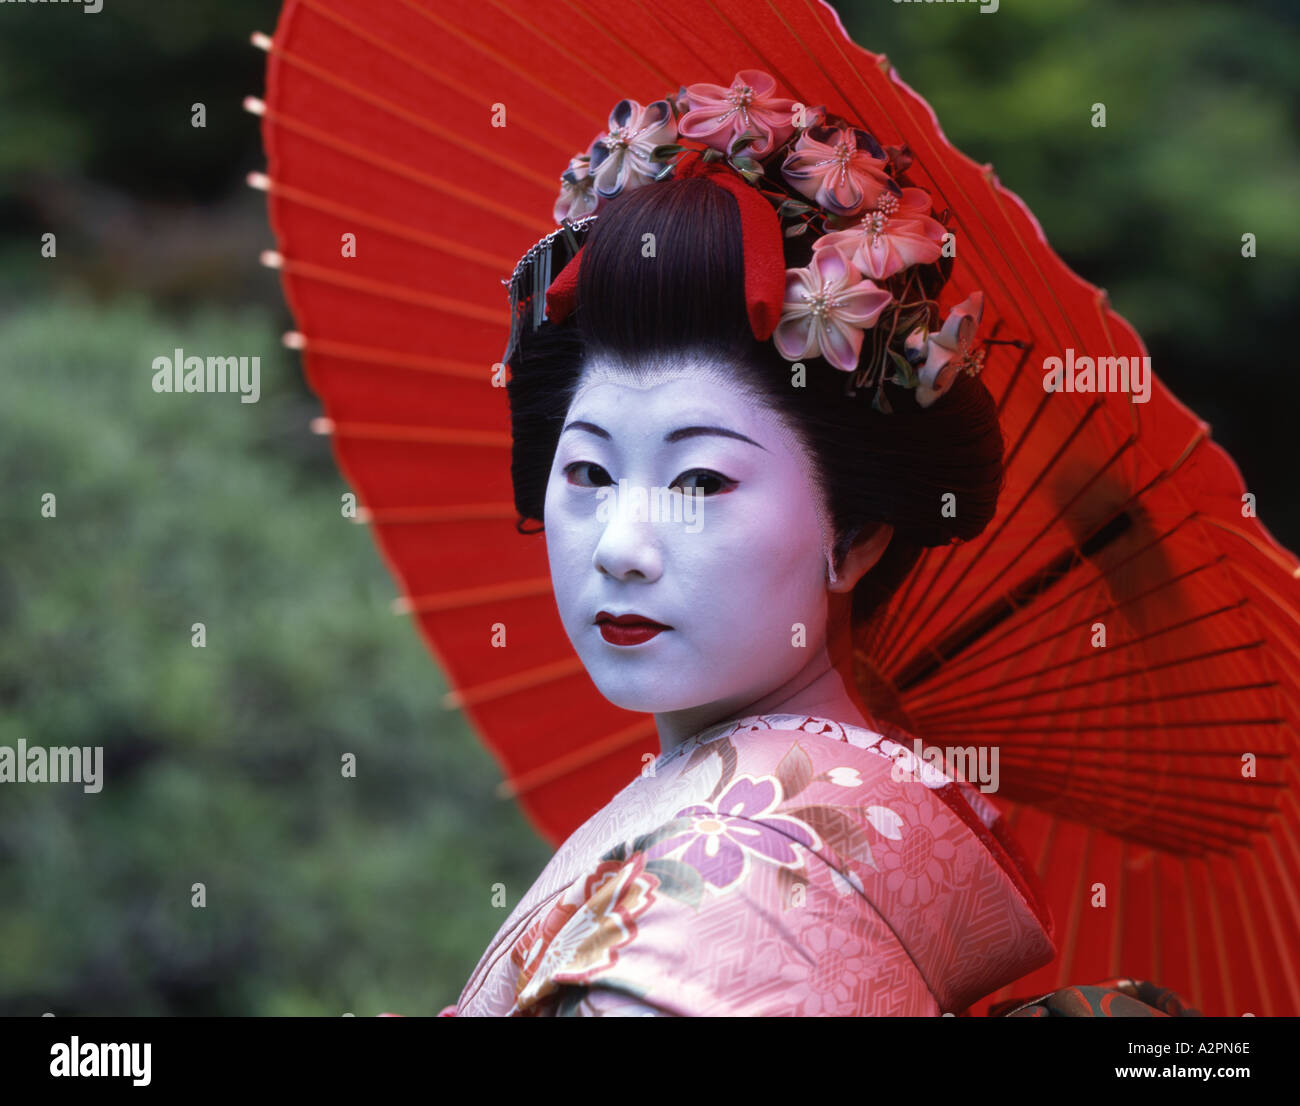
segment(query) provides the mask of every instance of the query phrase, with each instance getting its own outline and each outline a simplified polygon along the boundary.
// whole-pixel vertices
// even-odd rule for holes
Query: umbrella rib
[[[537,66],[521,67],[506,55],[497,51],[458,26],[439,17],[430,10],[408,0],[399,0],[407,9],[437,25],[442,31],[458,39],[490,59],[515,76],[533,85],[567,104],[580,117],[585,117],[591,110],[590,105],[576,102],[560,89],[542,82],[537,76]],[[615,94],[621,96],[622,92],[602,74],[593,72],[579,60],[573,67],[588,72],[593,78],[604,84]],[[515,13],[511,13],[520,25],[524,25]]]
[[[1287,809],[1285,815],[1279,822],[1279,836],[1284,839],[1291,858],[1291,864],[1289,870],[1285,865],[1280,865],[1284,871],[1300,871],[1300,848],[1297,844],[1294,832],[1296,795],[1291,790],[1284,798],[1284,805]],[[1300,904],[1295,904],[1295,912],[1300,918]],[[1276,844],[1275,853],[1280,850],[1281,844]]]
[[[1003,471],[1009,471],[1015,457],[1032,432],[1046,408],[1049,396],[1045,393],[1003,459]],[[996,537],[1027,502],[1037,483],[1036,479],[1003,519],[999,521],[998,527],[975,555],[974,560],[978,560],[984,548],[991,545]],[[945,551],[945,557],[932,574],[927,591],[933,591],[956,557],[958,551],[956,546],[949,546]],[[889,645],[887,655],[881,657],[880,666],[885,669],[904,650],[905,644],[901,634]],[[951,586],[940,602],[931,609],[931,617],[965,576],[963,572]],[[919,616],[924,596],[919,596],[913,611],[917,617],[909,620],[924,625]],[[1011,385],[1009,385],[1002,398],[1009,396]],[[1082,416],[1085,422],[1091,413],[1091,409]],[[1053,457],[1046,468],[1053,466],[1057,458]],[[915,575],[919,575],[919,564]]]
[[[1027,728],[1007,728],[1003,727],[981,728],[976,726],[943,728],[927,732],[931,734],[958,733],[963,732],[973,734],[1082,732],[1087,733],[1120,731],[1129,732],[1135,728],[1131,722],[1079,726],[1075,732],[1066,726],[1035,726]],[[1279,717],[1266,717],[1254,718],[1235,718],[1192,719],[1163,722],[1161,729],[1201,728],[1219,725],[1226,726],[1275,726],[1285,723],[1286,719]]]
[[[385,112],[465,152],[479,157],[523,180],[528,180],[544,189],[552,189],[554,181],[552,177],[489,148],[468,140],[464,136],[421,115],[410,111],[383,97],[370,93],[306,60],[281,48],[274,48],[275,52],[281,60],[306,72],[319,81],[355,99]]]
[[[1118,743],[1110,744],[1094,743],[1079,747],[1078,752],[1103,752],[1126,753],[1136,749],[1139,754],[1149,751],[1154,754],[1174,753],[1191,757],[1230,757],[1239,760],[1241,753],[1237,750],[1196,748],[1159,745],[1135,746],[1129,743]],[[1075,750],[1062,750],[1045,748],[1041,742],[1025,741],[1002,741],[996,742],[999,748],[1039,750],[1045,755],[1074,755]],[[1288,761],[1291,755],[1284,752],[1261,752],[1254,754],[1257,759]],[[987,745],[992,743],[974,743],[978,745]],[[1037,729],[1023,732],[1038,732]],[[1257,787],[1263,781],[1256,781]]]
[[[1201,773],[1160,773],[1159,769],[1110,767],[1100,768],[1096,764],[1068,765],[1068,772],[1061,765],[1049,764],[1035,757],[1014,755],[1002,758],[1006,765],[1024,773],[1024,788],[1054,781],[1064,789],[1058,794],[1067,794],[1074,779],[1101,789],[1127,786],[1134,781],[1142,782],[1154,772],[1169,780],[1193,780],[1222,789],[1248,787],[1253,781],[1212,776]],[[1268,781],[1263,784],[1255,784],[1253,790],[1258,791],[1261,786],[1277,796],[1272,802],[1229,798],[1220,794],[1208,795],[1201,791],[1165,788],[1160,790],[1159,795],[1182,801],[1228,807],[1269,816],[1277,812],[1286,784],[1280,781]]]
[[[1057,984],[1058,988],[1068,985],[1066,981],[1072,976],[1073,964],[1077,951],[1078,935],[1083,907],[1084,891],[1084,878],[1076,881],[1069,923]],[[1086,826],[1085,831],[1083,855],[1078,870],[1081,874],[1086,872],[1092,848],[1095,831],[1092,826]]]
[[[567,7],[595,30],[620,47],[627,55],[640,62],[659,80],[671,88],[674,82],[672,75],[666,72],[643,50],[636,49],[625,40],[611,31],[604,21],[594,18],[571,0],[561,0]],[[657,15],[650,15],[650,18],[658,20],[667,28],[668,21]],[[636,5],[645,11],[644,7],[638,3]],[[495,0],[491,1],[499,7]]]
[[[1181,857],[1176,860],[1182,872],[1181,887],[1183,906],[1181,917],[1186,926],[1189,947],[1188,956],[1191,967],[1194,993],[1192,999],[1197,1009],[1204,1010],[1204,984],[1201,971],[1199,945],[1197,933],[1198,923],[1202,915],[1199,909],[1194,908],[1191,895],[1191,879],[1189,858]]]
[[[1289,574],[1293,580],[1300,580],[1300,565],[1291,564],[1271,546],[1262,542],[1254,535],[1222,520],[1208,516],[1203,516],[1204,521],[1250,544],[1255,550],[1269,559],[1285,572]]]
[[[461,319],[471,319],[499,326],[508,326],[510,313],[505,308],[495,309],[486,308],[476,302],[446,297],[432,293],[418,292],[402,286],[339,273],[324,266],[288,258],[278,254],[264,255],[264,263],[289,274],[304,277],[391,301],[436,309]]]
[[[1280,904],[1275,903],[1269,890],[1271,882],[1264,877],[1257,853],[1252,856],[1260,885],[1264,890],[1265,899],[1275,937],[1275,944],[1280,951],[1288,981],[1289,990],[1292,995],[1300,993],[1300,980],[1293,948],[1294,942],[1289,946],[1285,934],[1300,932],[1300,905],[1296,902],[1294,888],[1286,877],[1287,873],[1278,854],[1275,840],[1271,836],[1267,842],[1282,877],[1282,889],[1290,906],[1291,924],[1289,928],[1283,925],[1280,915]]]
[[[499,698],[544,684],[554,682],[585,671],[577,656],[529,669],[470,687],[453,690],[444,695],[442,702],[445,709],[455,709]]]
[[[306,335],[296,332],[289,332],[285,339],[285,345],[330,357],[364,363],[440,374],[487,384],[491,379],[482,364],[406,353],[374,347],[369,347]]]
[[[1204,620],[1239,609],[1245,602],[1244,598],[1235,603],[1193,616],[1186,620],[1119,643],[1109,648],[1112,654]],[[1073,657],[1069,660],[988,684],[967,692],[964,701],[970,702],[972,697],[984,692],[1006,687],[1032,677],[1045,675],[1049,672],[1100,659],[1097,655],[1087,654]],[[1266,644],[1262,638],[1253,642],[1227,646],[1220,650],[1133,667],[1120,673],[1126,675],[1135,675],[1245,648],[1252,648]],[[993,662],[976,667],[961,676],[964,680],[994,665],[1011,659],[1029,650],[1025,646]],[[1053,640],[1059,640],[1072,629],[1068,627],[1064,630],[1044,637],[1036,644],[1041,645]],[[1104,683],[1116,677],[1112,674],[1081,682],[1073,686],[1087,686],[1093,683]],[[961,695],[931,701],[934,707],[962,700]],[[917,696],[918,704],[925,701],[924,696]]]
[[[923,681],[936,670],[967,650],[1005,621],[1013,616],[1075,569],[1088,564],[1091,557],[1128,531],[1132,525],[1131,515],[1122,513],[1080,547],[1065,549],[1043,567],[952,629],[936,642],[922,647],[895,677],[896,687],[907,689]]]
[[[1158,671],[1162,668],[1171,668],[1198,660],[1244,649],[1253,649],[1266,644],[1261,638],[1251,642],[1245,642],[1190,656],[1146,664],[1142,664],[1103,676],[1099,676],[1070,685],[1080,689],[1095,684],[1104,684],[1122,676],[1135,676]],[[1050,664],[1031,672],[1026,672],[967,691],[966,701],[983,693],[1017,684],[1036,676],[1046,676],[1051,672],[1073,667],[1077,664],[1092,663],[1103,658],[1090,654],[1083,654],[1056,664]],[[1225,607],[1219,607],[1212,611],[1206,611],[1185,620],[1128,640],[1112,647],[1112,652],[1117,652],[1172,632],[1228,612],[1234,611],[1243,606],[1245,599]],[[943,706],[943,704],[961,701],[961,695],[950,695],[949,698],[933,701],[933,706]],[[961,678],[969,678],[991,666],[983,663]],[[1062,638],[1062,632],[1044,638],[1038,645]],[[1019,648],[1001,660],[1009,660],[1028,650]],[[924,702],[924,697],[919,697],[919,702]]]
[[[1054,767],[1049,758],[1062,756],[1073,764],[1084,754],[1101,754],[1110,752],[1091,745],[1067,750],[1022,743],[1014,748],[1034,751],[1034,755],[1023,755],[1014,751],[1008,755],[999,754],[1002,759],[1033,769]],[[1289,785],[1284,781],[1251,779],[1200,772],[1166,770],[1160,773],[1162,778],[1201,781],[1223,787],[1248,787],[1253,790],[1263,788],[1284,792]],[[1108,755],[1102,757],[1102,767],[1084,762],[1079,766],[1084,773],[1080,778],[1099,778],[1105,775],[1146,776],[1159,769],[1130,764],[1113,766],[1113,758]],[[1233,750],[1184,753],[1188,756],[1239,756]],[[1156,757],[1155,751],[1135,754],[1135,759],[1147,756]],[[1286,759],[1286,753],[1267,754],[1273,759]],[[1266,804],[1259,809],[1278,810],[1276,804]],[[998,744],[999,750],[1007,747]],[[1160,752],[1168,751],[1162,746]]]
[[[892,650],[890,644],[899,620],[908,608],[912,593],[925,571],[931,554],[940,547],[925,547],[909,572],[902,590],[891,597],[880,625],[870,636],[872,654],[879,658],[879,664],[882,668],[887,662],[885,653]],[[1001,403],[1008,395],[1029,355],[1032,347],[1024,351],[1012,375],[1012,381],[1004,391],[998,407],[999,415],[1001,411]],[[945,572],[956,551],[956,546],[946,547],[944,560],[932,574],[931,579],[936,580]],[[1002,319],[997,319],[990,336],[996,337],[1002,326]],[[1025,434],[1022,429],[1021,440]]]
[[[314,432],[341,438],[398,441],[416,444],[446,444],[509,449],[512,445],[509,433],[430,426],[422,424],[356,423],[335,421],[328,418],[313,419],[312,428]]]
[[[548,595],[551,591],[550,577],[534,577],[478,587],[458,589],[405,597],[397,602],[396,613],[424,614],[479,606],[495,601]]]
[[[419,171],[404,163],[387,158],[268,107],[261,114],[276,125],[364,163],[372,167],[401,177],[428,189],[441,193],[462,204],[480,209],[490,214],[528,229],[532,233],[544,235],[554,229],[550,225],[515,208],[489,199],[478,192],[451,184]]]
[[[1252,852],[1250,857],[1256,882],[1274,938],[1272,944],[1276,948],[1286,979],[1287,987],[1284,993],[1296,994],[1300,992],[1300,978],[1297,974],[1295,955],[1286,938],[1286,929],[1282,926],[1277,904],[1274,900],[1271,888],[1271,881],[1265,876],[1257,850]],[[1277,1008],[1274,1004],[1270,1009],[1270,1014]],[[1291,933],[1298,932],[1293,925]],[[1260,974],[1260,968],[1257,964],[1256,971]],[[1293,918],[1293,923],[1300,920]]]
[[[932,604],[925,618],[917,618],[915,627],[905,641],[894,650],[892,656],[903,655],[929,622],[948,600],[988,550],[993,547],[1004,530],[1051,470],[1065,454],[1093,416],[1102,407],[1100,401],[1094,401],[1060,444],[1050,460],[1038,471],[1013,508],[999,523],[995,530],[966,561],[962,569],[940,597]],[[1132,443],[1131,437],[1112,456],[1101,469],[1097,470],[1088,480],[1022,550],[1020,555],[1004,557],[1002,565],[946,624],[945,630],[1010,569],[1011,565],[1042,536]]]
[[[1034,789],[1039,780],[1016,790],[1034,804],[1086,801],[1105,803],[1118,814],[1136,814],[1135,822],[1161,821],[1183,833],[1191,840],[1209,840],[1212,832],[1193,829],[1204,815],[1187,813],[1188,822],[1181,819],[1182,810],[1176,806],[1171,808],[1168,799],[1186,802],[1197,802],[1244,810],[1265,818],[1264,825],[1257,820],[1217,815],[1222,823],[1236,826],[1247,833],[1262,833],[1266,828],[1267,818],[1277,813],[1277,806],[1259,806],[1241,801],[1217,800],[1163,791],[1157,799],[1146,795],[1129,800],[1114,797],[1113,785],[1080,775],[1061,777],[1054,773],[1046,773],[1041,777],[1044,783],[1065,778],[1063,790],[1039,795]],[[1150,811],[1164,809],[1169,812],[1161,818],[1149,817]],[[1249,838],[1237,838],[1235,844],[1249,844]],[[1216,824],[1213,834],[1217,840],[1220,826]],[[1031,800],[1026,796],[1036,796]]]
[[[1249,839],[1214,833],[1189,831],[1186,826],[1164,816],[1157,816],[1147,819],[1140,812],[1131,817],[1128,808],[1118,807],[1125,819],[1118,825],[1109,825],[1097,817],[1098,813],[1105,813],[1117,805],[1104,794],[1099,798],[1089,798],[1085,805],[1070,796],[1056,796],[1039,801],[1023,798],[1018,800],[1042,809],[1051,809],[1060,817],[1091,829],[1102,829],[1116,837],[1157,844],[1167,851],[1188,852],[1198,855],[1208,852],[1229,855],[1222,842],[1245,846],[1249,844]],[[1152,825],[1164,823],[1171,827],[1163,833],[1149,832]],[[1139,832],[1134,831],[1133,826],[1139,827]]]
[[[925,547],[910,571],[901,590],[892,597],[886,612],[880,621],[878,629],[871,633],[869,653],[881,658],[894,632],[897,622],[907,608],[913,591],[922,576],[931,554],[937,547]]]
[[[966,600],[965,604],[947,620],[944,629],[949,635],[962,632],[960,627],[950,630],[959,619],[1004,576],[1016,562],[1037,544],[1060,520],[1066,513],[1136,441],[1135,437],[1127,438],[1104,464],[1093,472],[1087,481],[1080,487],[1015,555],[1004,557],[1001,567],[985,580],[984,584]],[[1025,495],[994,534],[967,563],[938,604],[932,608],[931,615],[935,614],[967,576],[985,551],[992,547],[997,538],[1015,513],[1059,459],[1060,453],[1036,475]],[[904,653],[924,629],[924,623],[918,621],[917,627],[899,653]],[[1108,531],[1106,540],[1111,541],[1122,531]],[[968,649],[973,639],[962,642],[962,649]],[[1086,415],[1077,426],[1080,430],[1087,420]],[[1099,405],[1095,404],[1089,410],[1096,410]]]
[[[639,722],[591,743],[583,745],[572,752],[513,778],[503,780],[498,789],[498,796],[504,799],[514,798],[560,778],[640,741],[654,737],[656,732],[653,720]]]
[[[872,654],[881,658],[880,665],[886,664],[883,654],[887,649],[892,651],[891,641],[896,641],[895,634],[899,620],[908,609],[913,590],[925,572],[930,556],[939,547],[926,547],[908,574],[903,591],[891,600],[879,630],[871,634]],[[1032,350],[1030,345],[1022,353],[998,402],[998,412],[1000,417],[1002,405],[1008,397]],[[937,581],[947,569],[957,551],[956,546],[950,546],[945,549],[944,559],[930,577],[932,581]],[[999,318],[995,323],[990,336],[996,338],[1004,322]],[[1018,449],[1029,428],[1023,428],[1015,448]],[[1041,403],[1030,422],[1031,427],[1042,409]],[[919,597],[916,606],[921,606]],[[1010,463],[1008,458],[1003,466]]]
[[[1143,813],[1163,807],[1178,814],[1182,804],[1197,803],[1214,808],[1213,813],[1225,808],[1244,811],[1267,818],[1277,812],[1279,805],[1223,797],[1199,795],[1193,792],[1165,789],[1155,799],[1147,794],[1132,800],[1114,800],[1115,808],[1122,810],[1135,809]],[[1025,788],[1057,784],[1059,789],[1036,801],[1076,798],[1078,792],[1107,796],[1113,794],[1116,785],[1125,786],[1129,781],[1115,781],[1093,773],[1052,770],[1035,774],[1032,783],[1025,783]],[[1251,832],[1262,832],[1267,826],[1244,818],[1220,816],[1222,820]],[[1009,758],[1010,763],[1027,770],[1041,768],[1041,763],[1031,759]],[[1117,769],[1116,774],[1140,779],[1146,774],[1136,771],[1124,773]],[[1228,787],[1232,781],[1214,781]],[[1184,824],[1175,820],[1172,824]]]
[[[1039,838],[1039,849],[1033,863],[1036,875],[1043,890],[1044,898],[1049,898],[1046,888],[1047,874],[1047,867],[1055,848],[1061,821],[1053,812],[1045,810],[1035,810],[1038,814],[1046,820],[1046,828]],[[1009,830],[1018,834],[1023,810],[1028,809],[1025,804],[1015,803],[1009,819]],[[1062,920],[1053,916],[1053,930],[1054,944]],[[1061,959],[1059,950],[1057,960]],[[1048,906],[1049,915],[1052,909]]]
[[[358,508],[356,522],[379,526],[402,525],[411,524],[457,523],[467,521],[515,518],[517,513],[513,504],[505,501],[495,502],[480,502],[448,505],[406,506],[371,509],[363,507]]]
[[[1186,516],[1167,531],[1103,571],[1098,572],[1096,579],[1085,580],[1046,607],[1034,609],[1033,620],[1037,622],[1045,621],[1047,615],[1076,596],[1092,588],[1132,561],[1168,538],[1189,520],[1196,517],[1194,513]],[[984,643],[983,647],[985,652],[1012,635],[1021,627],[1013,622],[994,637]],[[1081,555],[1088,556],[1081,548],[1073,551],[1071,555],[1076,559]],[[1090,615],[1077,621],[1075,625],[1081,625],[1096,616]],[[1012,612],[1007,618],[1012,618],[1022,610],[1028,610],[1026,606]],[[1126,512],[1120,512],[1115,518],[1128,517]],[[954,665],[960,671],[961,661],[957,660]],[[948,668],[947,675],[951,678],[953,668]],[[1099,535],[1095,534],[1085,545]],[[1220,562],[1215,561],[1206,563],[1212,565]],[[1107,526],[1116,520],[1108,520]],[[972,671],[979,671],[978,667]],[[992,605],[985,610],[991,609]]]
[[[345,18],[337,12],[319,5],[318,0],[299,0],[300,4],[315,14],[333,22],[357,38],[401,61],[421,75],[459,95],[465,95],[465,88],[434,68],[425,64],[418,58],[399,49],[388,42],[370,33],[362,26]],[[567,150],[567,144],[551,133],[544,127],[512,108],[514,117],[523,121],[531,132],[549,142],[561,151]],[[527,79],[562,99],[568,98],[536,81],[535,75],[517,69],[501,56],[496,59],[519,76]],[[578,111],[586,111],[585,107],[573,104]]]
[[[1009,714],[979,714],[980,721],[988,722],[1093,711],[1194,698],[1207,695],[1274,688],[1278,686],[1277,680],[1246,684],[1226,685],[1182,691],[1172,691],[1162,694],[1112,701],[1097,705],[1069,705],[1017,711]],[[922,712],[915,715],[918,719],[923,718],[928,720],[950,718],[959,713],[956,709],[936,713]],[[1054,688],[1036,692],[1029,692],[1015,698],[1019,701],[1060,690]],[[968,717],[970,711],[960,712]],[[992,705],[985,701],[982,706]],[[1075,690],[1072,685],[1067,690]]]
[[[510,271],[515,262],[462,243],[379,217],[354,207],[338,203],[303,189],[266,177],[267,190],[272,194],[299,206],[316,210],[345,219],[352,223],[368,226],[396,238],[477,264],[494,271]]]
[[[1119,518],[1127,516],[1130,508],[1137,504],[1141,498],[1165,480],[1180,463],[1181,459],[1173,467],[1155,476],[1142,488],[1134,492],[1130,497],[1117,507],[1109,517],[1100,521],[1087,538],[1076,546],[1076,557],[1084,554],[1084,548],[1088,547],[1095,552],[1091,547],[1093,542],[1100,540],[1105,541],[1108,530]],[[1087,580],[1042,611],[1036,612],[1038,616],[1044,615],[1063,603],[1076,594],[1096,585],[1098,581],[1103,580],[1133,559],[1161,542],[1178,530],[1184,523],[1198,516],[1198,512],[1193,511],[1176,524],[1167,532],[1104,571],[1099,570],[1097,580]],[[987,644],[986,648],[1002,640],[1014,633],[1017,627],[1013,624]],[[1226,555],[1221,555],[1218,560],[1207,563],[1214,564],[1220,563]],[[1162,584],[1141,595],[1152,594]],[[1139,596],[1131,598],[1124,602],[1131,602]],[[1110,534],[1110,540],[1119,535]],[[985,665],[971,671],[980,671]],[[996,602],[989,607],[995,606]]]
[[[1021,354],[1009,376],[1007,383],[996,403],[996,409],[1000,422],[1006,403],[1019,380],[1034,348],[1034,343],[1028,343],[1023,346]],[[995,323],[990,333],[990,338],[996,339],[1004,322],[1000,317]]]
[[[1160,854],[1152,856],[1151,865],[1151,882],[1152,904],[1151,927],[1149,935],[1153,961],[1153,978],[1159,980],[1167,978],[1163,962],[1163,947],[1159,935],[1164,931],[1161,924],[1162,916],[1162,899]]]
[[[1128,872],[1127,856],[1130,850],[1130,844],[1122,838],[1119,843],[1119,867],[1118,880],[1115,892],[1115,901],[1113,905],[1115,922],[1110,926],[1110,936],[1109,963],[1106,978],[1113,978],[1123,975],[1122,969],[1118,966],[1122,963],[1123,943],[1123,928],[1122,921],[1126,899]]]
[[[1086,557],[1089,552],[1097,552],[1100,547],[1119,536],[1119,533],[1109,532],[1117,520],[1126,516],[1129,509],[1148,493],[1165,480],[1194,452],[1196,447],[1206,438],[1203,428],[1190,441],[1174,464],[1156,475],[1142,488],[1136,491],[1126,500],[1106,519],[1099,522],[1087,539],[1080,543],[1074,555],[1078,564],[1086,563],[1077,559],[1080,554]],[[980,626],[981,619],[987,621],[994,613],[1000,602],[1011,602],[1010,596],[1014,594],[1015,589],[1001,600],[995,600],[984,608],[984,612],[967,621],[963,626],[947,633],[948,639],[960,635],[969,636],[970,640],[963,642],[963,649],[967,649],[983,633],[987,633],[995,625],[1009,617],[1015,612],[1005,611],[995,620]],[[968,564],[967,572],[993,542],[1026,501],[1028,496],[1058,459],[1055,455],[1045,468],[1040,472],[1031,486],[976,555]],[[1099,578],[1103,579],[1134,557],[1168,537],[1191,518],[1197,517],[1198,512],[1193,511],[1163,535],[1104,572],[1099,572]],[[1025,547],[1021,555],[1030,548],[1046,530],[1056,523],[1078,496],[1085,492],[1090,484],[1097,479],[1103,469],[1096,473],[1057,514]],[[949,619],[948,626],[952,626],[953,622],[965,612],[1006,570],[1005,568],[989,580],[983,589],[969,600],[967,605]],[[925,620],[919,618],[915,620],[918,628],[904,646],[891,648],[890,659],[904,651],[906,645],[910,645],[925,624]],[[1096,581],[1087,581],[1046,609],[1052,610],[1078,591],[1095,585]],[[925,656],[927,650],[932,650],[937,647],[927,647],[918,652],[906,666],[910,668],[922,664],[921,658]],[[931,609],[931,614],[935,613],[964,577],[959,577],[940,601]],[[1131,436],[1109,461],[1105,467],[1109,467],[1123,451],[1135,442],[1136,438]],[[1026,439],[1028,431],[1028,427],[1022,433],[1012,451],[1012,457]],[[1031,428],[1044,406],[1044,401],[1040,401],[1030,422]],[[1014,627],[1009,627],[1004,633],[995,638],[991,645],[1002,640],[1014,631]],[[1080,425],[1101,401],[1097,400],[1085,415]],[[967,675],[990,666],[986,664],[972,670]],[[1006,567],[1020,557],[1006,559]],[[946,564],[935,574],[935,580],[946,566]],[[972,634],[971,626],[976,627],[980,632]],[[1055,580],[1047,580],[1043,587],[1049,586]],[[881,660],[882,667],[887,666],[887,661]],[[896,680],[896,686],[905,686]],[[1066,572],[1075,567],[1071,565]],[[1099,540],[1102,545],[1095,545]],[[1010,464],[1010,456],[1006,464]],[[1055,560],[1049,568],[1056,564]],[[1222,555],[1219,560],[1224,560]]]
[[[587,58],[571,51],[562,43],[538,26],[525,20],[517,8],[503,5],[497,0],[486,0],[504,15],[564,56],[574,69],[585,73],[595,80],[599,81],[614,94],[622,98],[625,94],[626,84],[622,85],[606,76],[606,70],[613,67],[591,65]],[[645,58],[640,56],[639,60],[645,63]]]
[[[1254,991],[1264,1003],[1263,1012],[1265,1016],[1274,1016],[1275,1009],[1267,977],[1259,947],[1256,927],[1249,924],[1243,924],[1250,964],[1254,972]],[[1231,878],[1235,888],[1239,916],[1247,920],[1254,912],[1248,907],[1240,864],[1234,864],[1230,866]]]
[[[1267,643],[1261,639],[1171,660],[1136,666],[1084,680],[1071,681],[1070,689],[1075,690],[1085,687],[1104,684],[1120,679],[1148,674],[1166,668],[1179,666],[1262,646]],[[984,707],[1031,698],[1050,693],[1053,689],[1018,693],[995,698],[978,698],[981,692],[1007,686],[1032,676],[1045,674],[1049,669],[1040,670],[980,688],[964,701],[966,706],[977,705]],[[955,711],[932,712],[920,710],[915,712],[916,717],[950,717]],[[962,704],[963,700],[950,698],[938,701],[935,706],[955,702]]]

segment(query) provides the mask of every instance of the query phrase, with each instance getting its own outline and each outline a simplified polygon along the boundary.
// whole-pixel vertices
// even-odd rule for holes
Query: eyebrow
[[[740,440],[766,450],[761,444],[738,432],[725,428],[713,426],[689,426],[672,430],[664,436],[664,443],[673,443],[687,438],[705,435],[716,435]],[[561,434],[571,429],[584,430],[607,440],[611,440],[611,435],[604,429],[593,423],[581,420],[576,420],[569,423],[562,429]]]

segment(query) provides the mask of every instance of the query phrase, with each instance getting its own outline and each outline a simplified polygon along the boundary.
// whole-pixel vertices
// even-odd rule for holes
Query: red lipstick
[[[662,631],[673,628],[641,615],[634,613],[615,616],[603,610],[597,614],[595,619],[603,638],[609,643],[622,646],[636,645],[648,641]]]

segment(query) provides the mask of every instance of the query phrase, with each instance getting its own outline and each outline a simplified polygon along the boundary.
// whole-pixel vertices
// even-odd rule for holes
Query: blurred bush
[[[69,302],[29,307],[0,321],[0,377],[10,384],[0,424],[4,548],[0,580],[0,744],[104,746],[104,785],[97,795],[70,784],[0,785],[0,1014],[320,1014],[429,1013],[454,1000],[506,912],[490,906],[491,884],[503,881],[513,907],[550,854],[516,810],[491,795],[500,773],[461,719],[438,706],[444,685],[410,622],[388,611],[394,589],[365,530],[340,516],[342,492],[325,440],[305,432],[315,405],[300,394],[295,361],[283,353],[266,313],[206,311],[175,321],[126,301],[105,309]],[[261,357],[261,402],[244,405],[233,395],[153,393],[151,361],[176,349]],[[57,517],[40,518],[41,496],[56,495]],[[195,882],[206,884],[206,909],[189,905]],[[205,623],[207,647],[191,646],[191,625]],[[343,753],[357,756],[356,779],[340,774]]]

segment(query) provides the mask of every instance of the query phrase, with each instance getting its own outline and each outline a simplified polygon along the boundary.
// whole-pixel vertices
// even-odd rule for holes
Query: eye
[[[563,472],[569,482],[583,487],[595,487],[613,483],[607,471],[595,463],[579,461],[570,463],[564,467]],[[588,479],[596,482],[588,482],[580,477],[584,468],[589,470]],[[600,483],[600,477],[604,477],[604,481]]]
[[[688,483],[693,480],[700,480],[704,482],[704,486],[698,485],[684,487],[682,491],[707,495],[724,494],[732,490],[737,482],[710,470],[702,469],[696,469],[685,473],[674,483],[674,487],[683,482]]]

